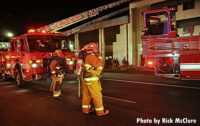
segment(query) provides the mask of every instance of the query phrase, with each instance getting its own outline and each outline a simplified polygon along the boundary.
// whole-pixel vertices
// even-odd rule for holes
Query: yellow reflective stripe
[[[86,66],[92,66],[89,64],[83,64]]]
[[[85,81],[95,81],[100,79],[97,77],[91,77],[89,78],[84,78]]]
[[[97,67],[101,70],[104,68],[100,66],[101,67]]]
[[[58,67],[57,65],[56,69],[60,69],[59,65]]]
[[[61,92],[59,91],[58,93],[54,93],[53,96],[56,97],[60,96]]]
[[[87,83],[89,82],[85,83],[87,85],[91,85],[93,83]]]
[[[82,108],[91,108],[91,105],[82,105]]]
[[[98,108],[95,108],[96,111],[103,111],[104,109],[103,105],[102,107]]]
[[[85,64],[84,67],[85,65],[86,69],[88,69],[92,67],[90,64]],[[99,66],[98,69],[102,70],[104,68],[101,66]]]
[[[59,77],[63,77],[65,75],[62,74],[60,75],[57,76]]]
[[[92,66],[89,64],[85,64],[84,66],[86,70],[90,69]]]
[[[88,67],[92,67],[90,64],[86,64],[83,66]]]

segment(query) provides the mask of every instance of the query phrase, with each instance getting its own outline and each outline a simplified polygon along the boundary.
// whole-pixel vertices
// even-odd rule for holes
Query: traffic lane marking
[[[17,94],[24,94],[28,92],[31,92],[31,90],[25,89],[20,89],[22,90],[18,90],[10,92],[6,95],[6,97],[10,97]],[[125,99],[118,98],[107,96],[102,96],[105,98],[118,101],[129,103],[134,104],[137,102]],[[76,87],[73,87],[69,88],[63,88],[66,90],[73,90],[78,88]],[[8,86],[4,86],[7,87],[16,87],[16,85],[6,85]],[[36,101],[38,100],[34,100],[32,101]],[[43,98],[46,99],[46,98],[47,97]]]
[[[147,85],[162,86],[169,87],[180,88],[191,89],[200,90],[200,87],[194,87],[186,86],[172,85],[167,84],[155,83],[144,82],[132,81],[125,80],[115,79],[105,79],[105,78],[102,80],[116,81],[120,82],[124,82],[138,84]]]
[[[117,98],[112,97],[108,96],[102,96],[105,98],[114,100],[128,103],[135,104],[137,102],[129,100],[128,100]]]

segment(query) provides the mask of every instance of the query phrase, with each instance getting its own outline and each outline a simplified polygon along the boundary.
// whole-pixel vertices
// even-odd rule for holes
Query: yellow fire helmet
[[[55,49],[54,55],[55,55],[59,56],[62,52],[62,50],[61,49],[57,49],[56,51]]]
[[[91,51],[94,53],[98,53],[99,52],[98,45],[97,43],[92,42],[90,43],[86,45],[85,45],[83,49],[88,52],[92,52]]]

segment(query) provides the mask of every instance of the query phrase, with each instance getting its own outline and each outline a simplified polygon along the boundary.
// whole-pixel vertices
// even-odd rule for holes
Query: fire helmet
[[[57,49],[56,51],[55,49],[54,55],[59,56],[61,56],[59,55],[63,52],[62,51],[61,49]]]
[[[90,43],[84,46],[83,50],[84,50],[88,53],[93,52],[94,53],[98,53],[99,51],[98,44],[93,42],[91,43]]]

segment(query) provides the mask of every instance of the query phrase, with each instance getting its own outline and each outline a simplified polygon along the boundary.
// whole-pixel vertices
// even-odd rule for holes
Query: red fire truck
[[[4,53],[4,60],[2,64],[1,63],[2,71],[2,76],[4,80],[6,80],[10,77],[16,78],[16,82],[19,87],[23,87],[25,86],[27,81],[35,80],[40,79],[42,74],[44,74],[48,72],[48,65],[50,61],[54,51],[57,49],[62,49],[63,54],[62,57],[66,59],[66,62],[72,62],[70,59],[74,58],[72,52],[70,52],[69,47],[66,36],[64,34],[58,33],[48,33],[44,31],[41,32],[33,30],[30,30],[28,33],[21,35],[10,40],[10,47],[8,51]]]
[[[186,37],[181,37],[177,34],[175,26],[175,12],[173,8],[165,8],[161,9],[144,11],[144,27],[142,30],[145,34],[141,37],[142,41],[143,53],[143,57],[145,60],[145,66],[150,67],[154,67],[155,69],[155,74],[169,77],[173,77],[181,79],[200,79],[200,36],[192,36],[192,33],[190,36]]]
[[[40,78],[42,74],[47,72],[48,68],[47,66],[51,57],[53,52],[58,48],[63,50],[63,58],[65,57],[70,71],[70,68],[73,72],[74,60],[73,53],[68,50],[70,47],[69,43],[67,42],[66,35],[59,33],[54,33],[59,30],[75,24],[98,15],[103,11],[113,8],[125,3],[129,2],[131,0],[120,0],[115,2],[95,8],[90,10],[58,21],[47,25],[37,29],[38,30],[30,30],[30,32],[20,36],[13,38],[10,42],[10,47],[8,52],[4,52],[4,57],[3,55],[4,61],[0,65],[2,69],[2,75],[4,80],[8,79],[10,76],[15,78],[18,86],[22,87],[25,86],[26,82],[32,80],[36,80]],[[99,18],[102,20],[123,12],[127,9],[125,9],[114,12],[109,16]],[[73,28],[72,33],[81,29],[78,27],[74,30]],[[84,26],[87,26],[87,22]],[[96,20],[97,21],[100,19]]]

